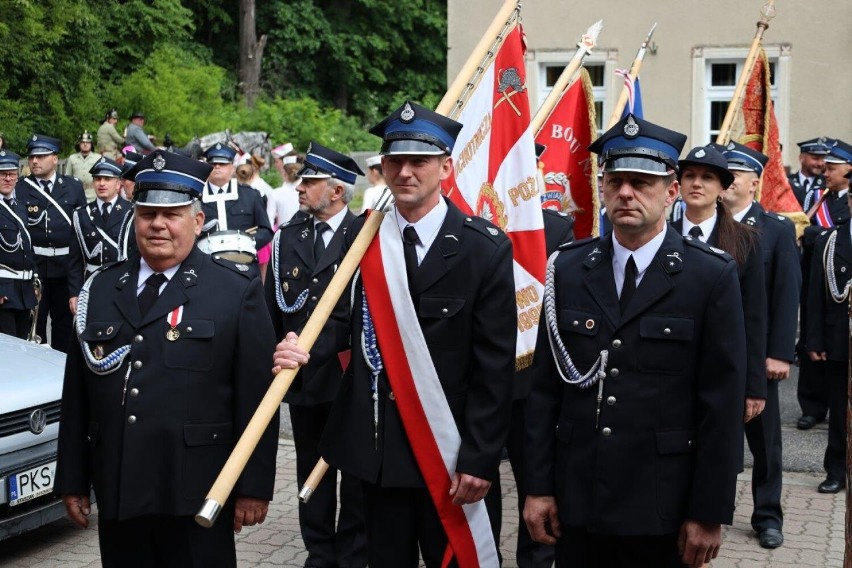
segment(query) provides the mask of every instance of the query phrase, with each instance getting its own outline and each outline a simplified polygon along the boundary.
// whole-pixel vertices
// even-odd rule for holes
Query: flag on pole
[[[765,167],[757,197],[763,208],[788,216],[799,226],[807,226],[809,223],[790,186],[783,165],[778,127],[771,95],[771,82],[769,64],[765,51],[761,48],[751,74],[747,82],[741,107],[732,126],[730,139],[735,140],[767,155],[769,159]]]
[[[464,125],[453,150],[454,174],[443,185],[444,193],[465,212],[486,218],[506,232],[513,244],[514,272],[518,313],[518,337],[516,351],[516,367],[521,370],[531,363],[537,335],[545,271],[546,255],[540,197],[541,192],[536,179],[536,162],[526,79],[525,50],[521,26],[516,21],[487,67],[458,115],[452,117]]]
[[[637,117],[644,118],[639,76],[632,80],[628,70],[616,69],[615,74],[624,78],[624,87],[628,94],[628,100],[622,113],[622,118],[626,117],[629,113]]]
[[[542,206],[575,215],[574,235],[578,239],[599,234],[599,219],[600,203],[597,189],[596,162],[587,148],[596,137],[597,129],[592,85],[588,72],[582,69],[578,78],[563,94],[543,124],[536,136],[535,142],[546,147],[539,159],[545,184]]]

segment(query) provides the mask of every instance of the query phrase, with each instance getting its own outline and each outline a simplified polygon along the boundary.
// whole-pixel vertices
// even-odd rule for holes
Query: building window
[[[728,60],[706,59],[706,89],[705,114],[708,120],[707,127],[708,138],[706,142],[715,142],[717,136],[723,123],[728,106],[732,98],[744,66],[744,59],[738,60]],[[776,117],[779,111],[778,90],[775,79],[775,68],[778,60],[770,58],[769,63],[771,87],[771,96],[775,107]]]
[[[604,60],[594,61],[587,57],[583,65],[589,73],[593,89],[596,118],[596,126],[599,134],[601,133],[605,110],[607,106],[606,99],[608,84],[607,77],[613,73],[607,73],[608,64]],[[549,94],[567,65],[567,62],[548,61],[539,63],[539,77],[538,106],[540,107]]]

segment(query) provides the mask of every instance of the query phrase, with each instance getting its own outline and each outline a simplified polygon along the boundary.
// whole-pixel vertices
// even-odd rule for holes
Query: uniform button
[[[609,406],[612,406],[616,404],[616,397],[612,396],[609,396],[606,401]]]
[[[134,342],[136,343],[140,343],[142,342],[144,338],[140,335],[136,335],[134,338]]]
[[[186,328],[186,332],[188,333],[191,333],[193,329],[191,326],[189,326]]]
[[[669,328],[665,328],[664,327],[663,334],[667,336],[671,334],[671,329]]]
[[[692,447],[693,443],[692,440],[689,440],[687,445],[689,446],[687,447]]]
[[[576,327],[579,326],[579,322],[578,320],[574,320],[572,323],[572,326]]]
[[[392,401],[396,400],[395,399],[395,396],[393,392],[391,391],[388,396],[388,398]]]
[[[316,302],[318,298],[316,296],[312,296],[311,299],[312,302]]]
[[[136,397],[139,395],[139,391],[138,388],[132,388],[130,391],[130,396],[132,397]]]
[[[617,368],[614,368],[610,370],[610,375],[611,377],[615,377],[619,376],[620,372]]]
[[[312,281],[312,283],[317,284],[319,282],[317,278],[313,278]]]
[[[622,346],[622,341],[619,339],[615,339],[612,343],[613,348],[618,349]]]
[[[441,311],[442,315],[446,315],[448,313],[448,309],[443,307]]]
[[[133,364],[133,368],[139,370],[137,369],[141,369],[143,365],[141,361],[135,361]]]
[[[612,432],[611,428],[607,427],[606,427],[602,429],[602,434],[604,437],[608,437],[611,436]]]
[[[214,441],[218,439],[218,434],[214,433],[212,437]]]
[[[127,420],[129,424],[135,424],[137,419],[136,419],[135,415],[130,415]]]

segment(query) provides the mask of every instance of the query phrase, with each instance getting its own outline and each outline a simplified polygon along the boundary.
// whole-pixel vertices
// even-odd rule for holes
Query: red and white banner
[[[495,568],[499,566],[497,551],[484,501],[459,506],[453,504],[449,491],[456,468],[461,438],[426,344],[409,291],[401,236],[395,217],[392,213],[384,218],[377,237],[373,240],[361,262],[361,275],[384,365],[408,439],[448,538],[448,546],[444,566],[454,556],[460,568]]]
[[[523,37],[520,25],[516,25],[507,36],[456,120],[464,125],[457,139],[453,152],[454,174],[443,186],[444,192],[463,211],[486,218],[506,232],[513,244],[514,274],[518,313],[518,335],[516,353],[516,368],[524,368],[531,363],[536,339],[545,272],[546,254],[541,207],[541,189],[538,184],[536,161],[526,78]]]
[[[564,92],[537,134],[535,142],[546,147],[540,158],[545,185],[542,206],[574,215],[574,235],[577,240],[599,234],[600,203],[598,195],[596,173],[596,162],[587,148],[595,138],[597,132],[592,84],[587,71],[582,68],[579,78]]]

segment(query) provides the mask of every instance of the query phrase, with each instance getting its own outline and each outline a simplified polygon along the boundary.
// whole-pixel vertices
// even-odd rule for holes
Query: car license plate
[[[54,483],[56,465],[56,461],[53,461],[12,475],[8,477],[9,498],[9,506],[15,506],[52,492]]]

